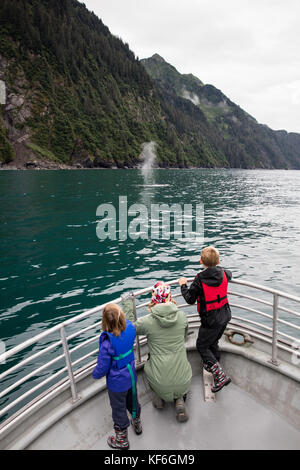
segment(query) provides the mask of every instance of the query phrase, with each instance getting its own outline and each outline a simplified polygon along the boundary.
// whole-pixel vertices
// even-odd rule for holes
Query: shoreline
[[[86,167],[80,164],[68,165],[63,163],[49,162],[38,162],[34,161],[36,162],[31,162],[24,165],[14,165],[12,161],[8,164],[0,164],[0,171],[36,171],[79,170],[143,170],[142,166],[128,166],[124,165],[123,167],[111,166],[112,167],[104,166],[90,167]],[[178,167],[154,166],[149,169],[152,170],[219,170],[283,170],[287,171],[290,170],[294,171],[295,170],[300,170],[296,168],[252,168],[230,167]]]

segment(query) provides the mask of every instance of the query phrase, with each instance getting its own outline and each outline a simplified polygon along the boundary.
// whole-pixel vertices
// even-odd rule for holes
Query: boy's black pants
[[[110,403],[112,410],[112,415],[113,421],[115,426],[119,427],[121,430],[127,428],[130,424],[126,409],[132,414],[132,388],[124,392],[113,392],[108,389],[109,399],[110,399]],[[141,409],[140,405],[138,401],[138,397],[136,396],[137,403],[136,404],[136,416],[139,417],[140,415]]]
[[[220,350],[218,344],[219,340],[223,334],[226,328],[228,321],[221,324],[217,324],[210,326],[201,325],[199,329],[198,336],[196,344],[197,349],[201,356],[204,363],[211,367],[214,364],[220,360]]]

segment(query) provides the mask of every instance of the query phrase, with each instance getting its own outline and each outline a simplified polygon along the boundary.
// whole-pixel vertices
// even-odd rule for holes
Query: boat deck
[[[136,436],[131,426],[129,430],[130,450],[154,450],[237,449],[300,449],[300,432],[270,408],[260,403],[248,393],[232,383],[217,394],[215,403],[204,402],[203,393],[203,380],[201,375],[194,375],[190,392],[187,398],[186,404],[190,419],[185,423],[177,423],[173,404],[167,403],[162,411],[155,409],[149,399],[142,407],[143,434]],[[108,397],[102,394],[97,397],[93,407],[93,412],[84,405],[77,408],[69,415],[68,420],[58,423],[27,448],[32,449],[110,449],[105,441],[112,430],[112,421],[110,415]],[[97,406],[97,400],[101,400],[101,405]],[[138,380],[144,380],[142,374]],[[107,415],[103,423],[103,414]]]

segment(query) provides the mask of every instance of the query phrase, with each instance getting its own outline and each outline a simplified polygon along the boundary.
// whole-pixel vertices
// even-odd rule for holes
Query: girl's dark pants
[[[109,397],[112,410],[112,417],[114,424],[114,426],[120,429],[124,429],[130,426],[130,424],[126,409],[132,414],[132,388],[124,392],[113,392],[110,390],[108,390]],[[140,416],[141,409],[137,396],[136,413],[137,418]]]
[[[201,325],[199,329],[198,336],[196,344],[197,349],[201,356],[204,363],[211,367],[213,365],[220,360],[220,351],[218,343],[226,328],[228,322],[230,321],[231,317],[230,309],[226,307],[221,309],[218,311],[213,311],[209,313],[206,317],[201,317]]]

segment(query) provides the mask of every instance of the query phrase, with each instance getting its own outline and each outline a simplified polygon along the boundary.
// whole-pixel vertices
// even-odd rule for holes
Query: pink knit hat
[[[158,281],[154,286],[152,290],[152,302],[157,303],[155,304],[161,303],[165,303],[171,301],[171,289],[170,285],[167,284],[162,281]]]

